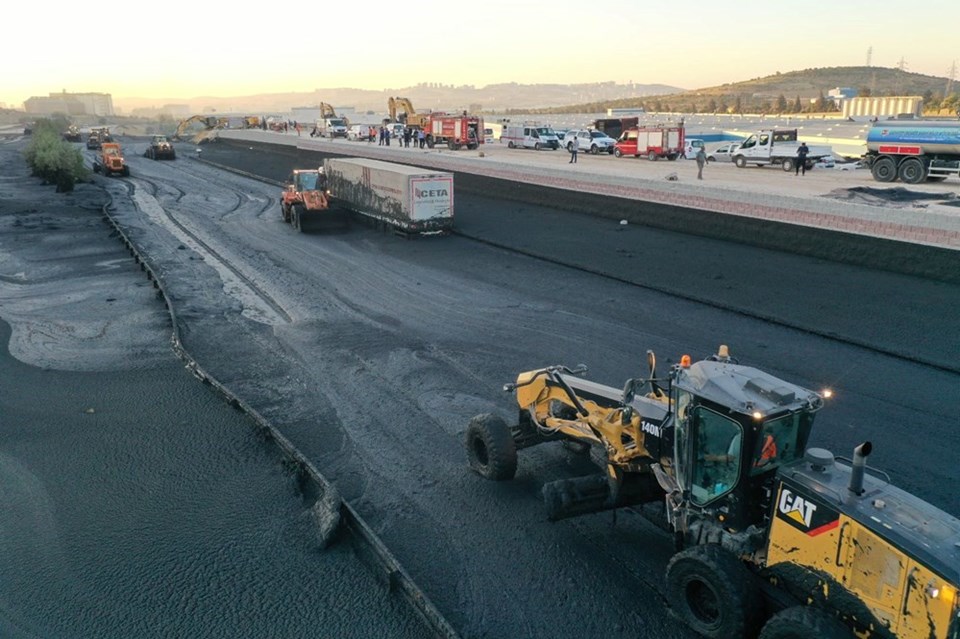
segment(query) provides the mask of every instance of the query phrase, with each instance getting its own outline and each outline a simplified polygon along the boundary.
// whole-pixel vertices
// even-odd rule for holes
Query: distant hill
[[[286,113],[295,107],[314,106],[323,101],[337,108],[352,107],[358,111],[373,111],[378,114],[386,113],[388,97],[407,97],[418,111],[438,110],[451,111],[462,110],[491,112],[512,109],[546,108],[579,102],[631,98],[682,91],[680,87],[658,84],[619,84],[611,81],[585,84],[531,84],[505,83],[489,85],[479,88],[469,85],[458,86],[426,83],[400,89],[368,90],[349,88],[325,88],[304,92],[267,94],[227,97],[201,96],[188,99],[176,98],[114,98],[114,104],[128,114],[137,109],[155,109],[167,104],[188,104],[193,112],[219,112]]]
[[[742,112],[792,112],[797,101],[806,109],[810,107],[810,101],[824,96],[832,89],[839,87],[856,88],[861,96],[919,95],[925,97],[925,101],[939,100],[943,95],[948,79],[889,68],[864,66],[819,68],[775,74],[770,76],[689,91],[673,92],[638,98],[592,101],[588,103],[571,104],[557,109],[549,109],[544,112],[601,112],[609,108],[643,108],[648,111],[707,112],[735,110],[738,100]],[[788,108],[781,109],[785,101]]]

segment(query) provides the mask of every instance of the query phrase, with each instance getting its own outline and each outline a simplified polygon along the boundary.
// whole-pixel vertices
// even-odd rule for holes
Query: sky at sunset
[[[324,87],[351,87],[377,90],[408,87],[421,82],[482,86],[498,83],[584,83],[598,81],[661,83],[692,89],[813,67],[865,65],[871,45],[873,66],[896,67],[903,57],[908,71],[946,77],[954,60],[960,60],[960,40],[952,36],[960,19],[960,2],[927,1],[917,15],[900,3],[851,0],[789,2],[672,0],[609,0],[598,3],[557,0],[550,2],[420,0],[412,3],[357,2],[265,3],[157,1],[91,5],[56,0],[38,5],[21,2],[3,9],[4,33],[0,41],[0,103],[19,108],[27,97],[59,91],[111,93],[115,100],[129,97],[182,98],[310,91]]]

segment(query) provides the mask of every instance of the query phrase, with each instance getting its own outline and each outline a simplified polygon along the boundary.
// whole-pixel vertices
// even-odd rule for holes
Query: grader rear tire
[[[471,469],[487,479],[498,481],[511,479],[515,476],[517,468],[517,450],[509,426],[498,416],[489,413],[475,416],[470,422],[466,434],[467,455]]]
[[[674,613],[693,630],[710,639],[728,639],[754,636],[761,617],[760,596],[750,574],[736,557],[718,545],[704,545],[691,547],[676,554],[669,563],[666,576],[667,596]]]
[[[849,630],[838,621],[821,610],[807,606],[798,606],[785,609],[770,619],[763,628],[758,639],[848,639],[852,636]]]

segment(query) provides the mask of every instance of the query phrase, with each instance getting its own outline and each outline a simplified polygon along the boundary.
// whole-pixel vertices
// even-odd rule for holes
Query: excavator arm
[[[210,129],[215,128],[218,124],[217,118],[211,116],[195,115],[180,122],[172,138],[175,140],[180,140],[183,135],[192,124],[197,123],[203,124],[206,129]]]
[[[388,108],[391,121],[403,123],[418,126],[422,126],[422,121],[423,117],[417,114],[411,102],[408,98],[398,97],[395,98],[391,97],[388,101]],[[398,117],[398,111],[403,112]]]
[[[329,104],[321,102],[319,105],[320,113],[321,118],[336,118],[337,115],[333,107]]]

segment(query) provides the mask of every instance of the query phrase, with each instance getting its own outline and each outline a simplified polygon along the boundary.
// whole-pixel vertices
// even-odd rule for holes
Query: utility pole
[[[948,73],[948,77],[944,94],[944,99],[951,94],[953,89],[953,85],[956,78],[957,68],[957,61],[954,59]]]

